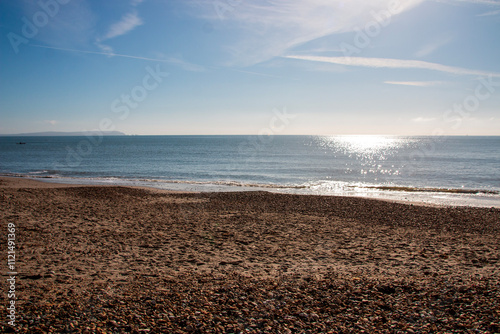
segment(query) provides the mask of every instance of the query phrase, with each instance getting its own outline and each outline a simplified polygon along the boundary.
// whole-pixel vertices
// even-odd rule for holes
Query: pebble
[[[62,332],[103,333],[132,332],[179,333],[319,333],[336,332],[357,333],[468,332],[491,333],[499,332],[500,280],[491,268],[499,268],[495,258],[485,258],[491,244],[484,241],[487,236],[498,240],[500,228],[497,211],[473,209],[440,209],[356,199],[268,194],[263,192],[173,195],[169,197],[154,196],[142,190],[115,187],[105,188],[75,187],[62,190],[37,190],[44,201],[23,202],[17,194],[0,204],[2,222],[11,220],[22,225],[23,242],[46,250],[22,261],[34,267],[20,283],[18,333]],[[375,247],[381,234],[369,234],[375,226],[394,238],[385,251],[393,253],[395,258],[411,250],[414,257],[410,261],[423,263],[410,275],[401,274],[410,268],[402,261],[394,259],[394,267],[373,260],[360,261],[356,252],[367,252],[380,258],[377,248],[362,249],[352,241],[371,240],[366,246]],[[244,256],[216,259],[199,250],[208,246],[213,254],[236,251],[263,240],[253,251],[252,266],[267,261],[267,272],[261,276],[243,270]],[[436,274],[434,260],[438,260],[436,246],[461,247],[448,255],[463,266],[459,269],[452,268],[446,275]],[[329,260],[339,265],[345,261],[347,267],[360,262],[359,270],[345,271],[335,266],[318,273],[311,268],[317,252],[330,253],[332,247],[338,250]],[[213,264],[212,270],[190,270],[194,265],[184,260],[201,255],[206,257],[195,263]],[[337,233],[342,239],[328,239],[326,233],[340,224],[347,232]],[[294,268],[297,252],[308,255],[308,261],[302,268]],[[73,208],[96,212],[84,222]],[[464,266],[473,260],[483,267],[464,272]],[[49,201],[73,201],[70,206],[53,207]],[[113,280],[113,273],[128,272],[126,281]],[[204,234],[220,238],[214,245],[207,242]],[[126,269],[113,267],[122,258],[126,259]],[[421,231],[438,237],[432,240],[421,237]],[[80,262],[81,271],[73,271],[72,261]],[[370,264],[383,271],[370,271],[362,264]],[[187,207],[193,210],[181,217],[178,213]],[[52,252],[53,244],[68,252]],[[0,332],[9,332],[9,328],[2,322]],[[58,272],[56,276],[42,275],[48,271]],[[198,209],[205,209],[206,216],[196,214]],[[464,236],[467,243],[454,242]],[[423,275],[424,266],[432,275]],[[212,218],[222,225],[216,228]],[[0,299],[6,305],[6,293]],[[145,244],[155,247],[138,247]],[[67,279],[56,281],[59,276]]]

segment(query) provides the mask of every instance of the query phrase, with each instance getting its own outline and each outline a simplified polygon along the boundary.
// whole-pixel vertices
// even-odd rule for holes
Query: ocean
[[[486,136],[459,136],[455,137],[409,136],[101,136],[97,133],[89,136],[29,137],[0,137],[0,175],[26,177],[52,182],[83,184],[109,184],[153,187],[163,189],[190,191],[247,191],[262,190],[287,193],[354,196],[450,205],[464,205],[488,207],[500,207],[500,137]]]

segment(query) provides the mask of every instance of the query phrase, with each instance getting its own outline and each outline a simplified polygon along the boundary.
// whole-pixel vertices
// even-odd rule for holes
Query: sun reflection
[[[411,145],[411,139],[406,137],[375,135],[339,135],[337,136],[327,136],[317,137],[315,142],[320,148],[325,149],[326,154],[330,153],[331,158],[335,158],[344,156],[348,158],[345,164],[345,173],[353,175],[359,174],[365,177],[373,176],[376,182],[378,176],[400,175],[401,162],[392,160],[394,156]]]
[[[383,136],[368,136],[344,136],[337,138],[338,141],[351,149],[355,151],[362,152],[372,152],[379,151],[384,149],[393,147],[397,140],[394,138]]]
[[[321,140],[323,145],[335,150],[340,150],[347,154],[366,155],[379,154],[386,150],[391,150],[401,146],[401,138],[391,136],[373,135],[345,135],[341,136],[335,136],[323,137]]]

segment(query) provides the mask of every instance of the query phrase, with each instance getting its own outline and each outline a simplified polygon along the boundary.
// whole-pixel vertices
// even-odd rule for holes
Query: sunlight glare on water
[[[376,177],[383,175],[398,175],[404,164],[403,162],[394,158],[403,150],[409,148],[412,144],[412,140],[406,137],[375,135],[340,135],[336,136],[327,136],[317,137],[317,145],[325,149],[325,153],[330,154],[335,158],[347,157],[346,168],[346,173],[366,175],[370,174],[375,176],[371,181],[380,181]]]
[[[402,144],[401,138],[389,136],[373,135],[346,135],[344,136],[340,136],[326,137],[325,139],[330,140],[333,146],[341,149],[346,153],[353,153],[360,156],[370,156],[374,154],[384,154],[384,151],[396,149]]]

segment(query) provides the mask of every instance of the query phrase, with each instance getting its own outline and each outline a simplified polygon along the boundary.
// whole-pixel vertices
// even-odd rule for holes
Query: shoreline
[[[249,333],[356,332],[419,331],[423,332],[476,330],[495,333],[499,331],[500,289],[500,209],[422,206],[351,197],[280,194],[260,191],[220,193],[176,193],[117,186],[88,186],[60,185],[13,178],[0,178],[0,219],[3,229],[8,222],[16,225],[18,278],[17,329],[20,333],[59,331],[89,332]],[[0,304],[7,305],[7,295],[2,293]],[[6,236],[4,232],[0,237],[3,246]],[[9,329],[0,323],[0,332]]]
[[[174,194],[199,194],[204,193],[199,191],[180,191],[164,189],[146,186],[131,186],[115,185],[111,184],[107,185],[103,184],[68,183],[50,182],[30,177],[6,176],[0,176],[0,188],[1,186],[16,188],[61,188],[84,187],[120,187],[144,190],[155,193]],[[349,197],[386,202],[391,203],[396,203],[413,206],[414,205],[428,207],[454,207],[449,205],[443,204],[430,203],[415,201],[380,198],[374,198],[359,196],[327,195],[315,194],[295,194],[301,196],[313,196],[336,197]],[[6,183],[6,185],[2,185],[3,180],[19,180],[19,182]],[[257,192],[263,190],[243,190],[238,192]],[[265,190],[263,191],[272,194],[272,191]],[[214,191],[213,193],[223,192],[225,191]],[[204,192],[208,194],[212,192]]]
[[[164,183],[149,182],[142,180],[114,179],[112,183],[108,183],[82,178],[62,179],[15,175],[17,176],[0,176],[0,178],[10,178],[37,182],[41,182],[46,187],[51,187],[46,184],[52,184],[56,187],[66,187],[113,186],[146,189],[168,193],[203,193],[236,192],[252,192],[261,191],[280,194],[290,194],[310,196],[322,196],[349,197],[378,200],[411,205],[446,207],[500,208],[500,199],[488,198],[488,194],[497,193],[492,191],[485,191],[481,193],[474,193],[470,190],[464,191],[458,191],[444,189],[443,193],[437,192],[435,187],[428,194],[423,188],[416,188],[410,191],[392,190],[392,188],[404,189],[408,187],[364,186],[359,188],[368,190],[381,189],[382,193],[371,192],[353,193],[325,193],[313,191],[304,191],[304,187],[293,187],[291,192],[288,187],[275,186],[271,187],[264,186],[226,185],[216,182],[188,182],[166,181],[170,189],[163,188],[159,186]],[[453,196],[463,196],[454,200]],[[478,200],[481,196],[485,197]],[[171,189],[176,187],[180,189]]]
[[[0,187],[9,188],[29,188],[36,189],[67,188],[90,187],[119,187],[137,189],[145,190],[153,192],[163,193],[167,194],[172,193],[172,194],[179,193],[195,193],[197,192],[184,191],[180,191],[161,189],[151,187],[141,186],[125,186],[109,184],[108,185],[102,184],[69,183],[57,182],[50,182],[37,178],[12,176],[0,176]]]

